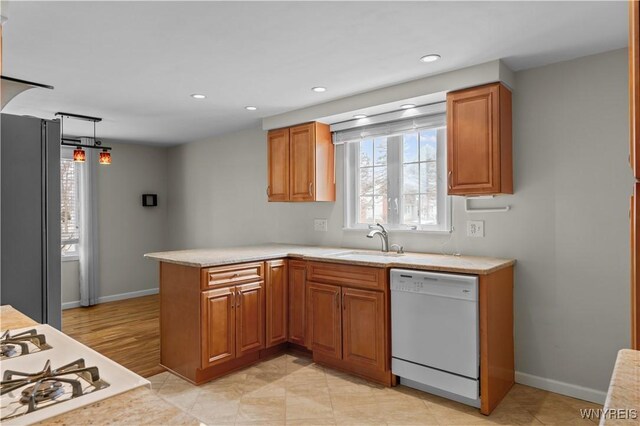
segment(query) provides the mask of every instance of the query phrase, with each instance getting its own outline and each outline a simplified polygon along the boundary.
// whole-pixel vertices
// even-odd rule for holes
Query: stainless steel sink
[[[345,251],[347,252],[336,253],[331,256],[349,260],[369,262],[391,262],[397,258],[405,255],[393,252],[374,252],[352,251]]]

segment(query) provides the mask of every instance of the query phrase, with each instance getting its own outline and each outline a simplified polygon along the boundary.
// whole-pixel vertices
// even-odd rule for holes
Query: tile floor
[[[317,365],[308,358],[285,354],[200,386],[195,386],[167,372],[150,377],[154,391],[165,400],[177,406],[207,425],[343,425],[476,425],[495,424],[504,425],[547,424],[566,425],[582,423],[594,424],[590,421],[581,419],[579,409],[584,408],[602,408],[598,405],[517,384],[490,417],[482,416],[477,409],[405,387],[387,388]]]

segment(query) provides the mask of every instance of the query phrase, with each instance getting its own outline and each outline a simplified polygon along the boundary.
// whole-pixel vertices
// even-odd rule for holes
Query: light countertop
[[[348,248],[277,244],[267,244],[263,245],[208,249],[200,249],[160,252],[144,254],[147,258],[164,262],[202,268],[232,264],[289,257],[307,260],[362,265],[385,268],[389,267],[436,271],[485,275],[515,264],[515,260],[486,257],[468,256],[457,256],[437,254],[417,253],[408,253],[398,256],[379,257],[374,259],[358,260],[341,256],[346,252],[352,251],[362,254],[379,254],[379,251]]]
[[[640,417],[640,351],[629,349],[619,350],[604,407],[605,410],[614,410],[619,413],[618,409],[625,411],[628,417],[630,410],[635,410],[636,415]],[[637,424],[639,417],[635,419],[623,418],[614,419],[616,418],[609,419],[604,416],[601,420],[600,425],[622,425]]]
[[[133,424],[140,425],[144,424],[153,425],[171,424],[176,425],[200,425],[199,421],[155,395],[150,389],[143,387],[123,393],[49,419],[39,424],[81,425],[94,424],[129,425]],[[38,323],[10,306],[0,306],[0,330],[23,328],[37,325]]]

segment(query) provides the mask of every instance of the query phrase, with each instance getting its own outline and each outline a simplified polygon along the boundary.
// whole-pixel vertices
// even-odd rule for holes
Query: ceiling
[[[627,46],[627,2],[171,2],[2,2],[2,14],[8,18],[3,28],[3,75],[54,85],[56,90],[32,89],[16,97],[3,112],[52,118],[57,111],[102,117],[104,121],[98,125],[98,137],[166,145],[179,144],[258,125],[261,118],[393,84],[501,58],[515,71]],[[443,59],[428,65],[417,60],[427,53],[439,53]],[[69,127],[77,136],[92,131],[86,122]],[[326,93],[311,92],[312,86],[327,86]],[[208,98],[198,101],[189,96],[194,93],[204,93]],[[258,111],[245,111],[245,105],[258,105]]]

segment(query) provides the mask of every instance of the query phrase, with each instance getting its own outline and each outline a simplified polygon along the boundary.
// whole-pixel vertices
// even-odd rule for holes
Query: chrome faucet
[[[385,253],[389,251],[388,240],[388,234],[385,228],[381,224],[377,223],[376,225],[368,225],[371,230],[367,236],[367,238],[372,238],[376,235],[380,236],[382,244],[382,248],[381,251]],[[379,228],[378,230],[376,226]]]

